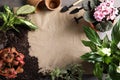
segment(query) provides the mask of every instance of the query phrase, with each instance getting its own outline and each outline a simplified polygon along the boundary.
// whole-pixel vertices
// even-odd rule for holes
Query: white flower
[[[111,49],[109,48],[103,48],[99,50],[98,53],[99,55],[106,56],[104,55],[110,56],[111,54]]]
[[[120,41],[117,45],[117,46],[120,50]]]
[[[117,73],[120,73],[120,66],[118,66],[117,69]]]

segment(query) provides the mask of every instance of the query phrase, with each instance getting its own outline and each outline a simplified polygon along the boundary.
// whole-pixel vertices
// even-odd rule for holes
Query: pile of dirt
[[[25,63],[24,67],[22,68],[24,68],[24,72],[20,74],[18,74],[18,76],[14,79],[9,79],[12,80],[50,80],[48,79],[42,79],[45,78],[41,73],[38,73],[39,69],[38,64],[38,59],[35,57],[29,55],[29,48],[30,48],[28,40],[28,29],[27,29],[23,26],[19,26],[18,28],[20,32],[16,32],[15,30],[10,30],[5,33],[7,34],[1,34],[0,39],[2,41],[1,45],[2,45],[1,49],[4,48],[10,47],[14,47],[16,48],[18,52],[23,53],[25,56],[25,60],[24,58]],[[8,80],[4,78],[5,77],[0,76],[0,80]]]

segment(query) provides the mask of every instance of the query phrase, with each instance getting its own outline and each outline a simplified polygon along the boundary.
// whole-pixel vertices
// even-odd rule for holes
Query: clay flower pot
[[[37,9],[38,5],[44,0],[27,0],[27,4],[28,3],[31,5],[35,6]]]
[[[91,28],[96,31],[99,31],[97,30],[96,30],[94,24],[90,23],[89,23]]]
[[[52,10],[54,10],[60,6],[61,2],[60,0],[27,0],[27,4],[28,2],[29,4],[35,6],[38,10],[40,6],[44,7],[43,6],[46,5],[47,9]],[[45,5],[43,5],[43,4],[44,4]]]
[[[45,0],[45,4],[48,9],[50,10],[54,10],[60,6],[61,2],[60,0]]]

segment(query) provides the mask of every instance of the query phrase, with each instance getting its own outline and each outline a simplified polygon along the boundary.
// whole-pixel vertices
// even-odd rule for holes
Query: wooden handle
[[[83,0],[79,0],[74,3],[72,4],[75,5],[76,5],[82,1]]]

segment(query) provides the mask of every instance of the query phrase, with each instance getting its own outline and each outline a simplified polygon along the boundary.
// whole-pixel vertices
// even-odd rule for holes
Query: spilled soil
[[[23,26],[19,26],[18,28],[20,32],[16,32],[15,30],[10,30],[5,33],[1,32],[0,33],[0,41],[1,41],[0,45],[0,49],[6,48],[9,47],[14,47],[18,50],[16,51],[23,53],[25,56],[25,60],[24,58],[25,63],[24,67],[22,68],[24,68],[24,72],[20,74],[18,74],[18,76],[14,79],[9,79],[12,80],[50,80],[50,77],[48,76],[43,76],[42,73],[38,73],[39,69],[38,64],[38,59],[35,57],[29,55],[29,50],[30,46],[28,40],[28,29]],[[9,80],[7,79],[2,76],[0,76],[0,80]]]

